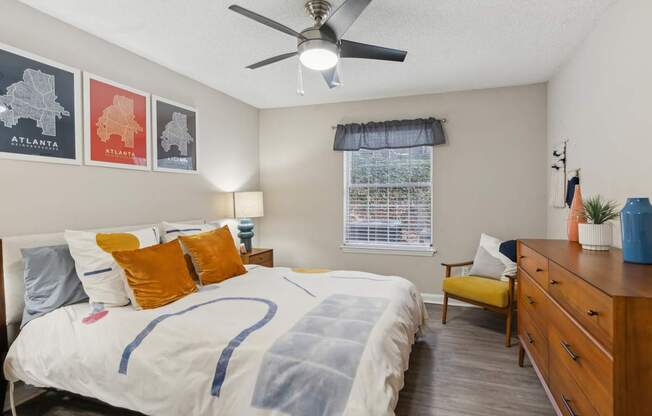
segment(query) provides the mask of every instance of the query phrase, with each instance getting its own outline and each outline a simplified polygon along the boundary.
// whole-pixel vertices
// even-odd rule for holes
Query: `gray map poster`
[[[61,159],[76,160],[76,152],[75,73],[12,53],[0,47],[0,152],[13,155],[40,156]]]
[[[197,127],[196,112],[191,110],[174,105],[156,98],[153,103],[156,107],[156,148],[157,153],[156,168],[169,170],[192,171],[197,171]]]

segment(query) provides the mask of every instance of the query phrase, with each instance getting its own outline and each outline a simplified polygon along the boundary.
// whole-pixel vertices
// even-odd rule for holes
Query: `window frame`
[[[400,255],[417,256],[433,256],[437,251],[434,244],[434,204],[435,200],[434,195],[434,148],[430,156],[430,172],[431,202],[430,219],[431,243],[430,247],[424,246],[409,246],[385,244],[365,244],[347,243],[346,240],[347,215],[348,211],[348,191],[349,173],[347,168],[351,151],[343,151],[342,163],[343,169],[342,213],[341,242],[340,249],[345,253],[368,254]]]

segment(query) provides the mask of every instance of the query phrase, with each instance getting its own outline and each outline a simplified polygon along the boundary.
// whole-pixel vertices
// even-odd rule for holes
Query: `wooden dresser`
[[[584,251],[579,244],[561,240],[520,240],[518,244],[518,335],[520,343],[519,364],[523,365],[524,354],[528,356],[558,414],[570,416],[652,416],[652,266],[623,263],[621,250],[615,249],[605,252]]]

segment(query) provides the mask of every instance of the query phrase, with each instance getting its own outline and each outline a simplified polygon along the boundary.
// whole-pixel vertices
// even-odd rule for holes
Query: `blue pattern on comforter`
[[[278,308],[274,302],[266,299],[250,297],[224,297],[191,306],[178,312],[164,314],[159,316],[153,320],[137,335],[133,341],[126,346],[122,354],[118,372],[123,375],[127,375],[128,365],[129,361],[133,352],[154,329],[162,322],[169,318],[181,315],[204,306],[224,301],[251,301],[265,303],[268,307],[268,311],[262,319],[242,331],[228,343],[227,347],[222,352],[217,363],[210,393],[214,396],[219,397],[221,388],[226,376],[226,373],[230,359],[235,349],[253,332],[261,328],[269,322],[274,316]]]
[[[346,407],[358,366],[370,334],[375,324],[388,305],[388,300],[383,298],[365,297],[345,295],[331,295],[309,312],[284,335],[277,340],[265,354],[257,380],[251,406],[267,409],[275,409],[293,416],[324,416],[341,414]]]

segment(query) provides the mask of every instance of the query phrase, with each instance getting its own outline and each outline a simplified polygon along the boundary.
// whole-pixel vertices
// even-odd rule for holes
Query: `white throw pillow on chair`
[[[501,240],[483,233],[481,237],[479,246],[475,256],[473,265],[469,273],[470,275],[491,278],[499,280],[507,280],[506,276],[515,275],[517,266],[512,260],[500,252]]]

